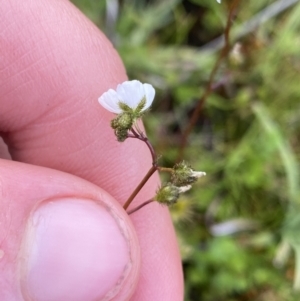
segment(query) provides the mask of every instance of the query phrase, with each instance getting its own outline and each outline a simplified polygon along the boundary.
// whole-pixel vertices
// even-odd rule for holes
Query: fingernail
[[[110,300],[118,291],[130,270],[130,252],[126,231],[115,216],[102,203],[83,199],[66,198],[53,201],[44,202],[30,215],[27,225],[24,241],[22,245],[20,271],[22,292],[25,300],[36,301],[59,301],[66,300],[79,301]]]

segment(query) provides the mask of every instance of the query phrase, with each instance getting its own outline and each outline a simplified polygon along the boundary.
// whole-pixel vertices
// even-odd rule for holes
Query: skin
[[[11,0],[1,1],[0,10],[0,130],[13,160],[9,160],[5,150],[1,145],[0,174],[0,248],[5,254],[0,260],[0,299],[4,301],[24,301],[24,296],[20,291],[19,283],[23,281],[26,274],[19,268],[19,259],[22,255],[22,243],[28,218],[41,199],[58,198],[66,196],[95,199],[105,190],[109,195],[103,197],[103,202],[115,212],[125,225],[131,241],[132,269],[120,292],[111,300],[151,301],[155,300],[178,301],[183,300],[183,283],[180,257],[174,231],[168,210],[154,202],[129,217],[121,206],[151,166],[151,157],[146,146],[138,141],[132,140],[118,143],[109,124],[114,115],[103,109],[97,102],[98,97],[104,92],[127,79],[123,64],[107,38],[70,3],[63,0]],[[158,174],[155,174],[135,199],[134,204],[137,205],[153,196],[159,184]]]

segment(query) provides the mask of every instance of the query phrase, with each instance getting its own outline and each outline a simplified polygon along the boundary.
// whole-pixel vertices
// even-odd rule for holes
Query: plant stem
[[[133,209],[128,211],[128,215],[129,215],[137,211],[143,207],[147,205],[152,202],[153,202],[155,201],[151,199],[141,204]]]
[[[132,193],[125,203],[123,207],[126,210],[135,197],[145,184],[154,173],[157,169],[157,166],[155,165],[153,165],[145,176],[139,184]]]
[[[162,167],[158,166],[157,169],[158,171],[167,172],[171,173],[173,170],[173,168]]]
[[[150,151],[152,158],[152,166],[142,180],[129,197],[125,203],[123,207],[126,210],[129,206],[133,200],[146,183],[153,174],[158,170],[156,154],[154,149],[147,137],[143,135],[143,133],[136,132],[134,128],[131,128],[131,131],[134,135],[128,134],[128,138],[134,138],[138,139],[142,141],[146,144]],[[136,210],[140,209],[138,208],[138,206]]]
[[[270,3],[270,5],[264,8],[251,18],[240,25],[236,27],[234,31],[232,31],[233,39],[236,40],[240,39],[244,37],[255,30],[257,30],[260,26],[289,8],[294,5],[299,1],[297,0],[277,0],[276,2]],[[220,36],[204,45],[199,48],[200,51],[209,51],[212,53],[220,50],[224,45],[224,35]]]
[[[155,165],[157,160],[155,151],[153,147],[147,137],[142,134],[137,133],[133,128],[131,130],[133,134],[133,135],[128,134],[128,138],[134,138],[138,139],[142,141],[146,144],[150,151],[152,158],[152,164]]]
[[[177,161],[183,160],[182,159],[187,142],[188,137],[190,134],[198,119],[200,113],[205,102],[207,98],[211,93],[214,79],[217,72],[222,62],[227,56],[230,50],[230,46],[229,35],[231,27],[233,17],[240,0],[234,0],[231,5],[229,9],[229,14],[227,19],[227,23],[224,32],[224,38],[225,42],[223,47],[217,60],[216,61],[214,66],[210,74],[210,76],[203,95],[199,100],[197,106],[194,111],[186,128],[183,133],[181,143]]]

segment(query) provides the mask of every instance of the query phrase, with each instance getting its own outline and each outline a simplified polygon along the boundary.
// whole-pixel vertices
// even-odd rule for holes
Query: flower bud
[[[124,113],[119,114],[118,116],[111,121],[111,127],[115,130],[115,134],[119,142],[123,142],[127,138],[128,130],[131,129],[134,121],[134,118],[131,113],[124,112]]]
[[[128,130],[132,127],[133,121],[133,116],[129,113],[125,113],[127,112],[119,114],[116,118],[111,121],[111,127],[114,129],[124,129]]]
[[[132,127],[133,123],[133,118],[131,114],[127,113],[124,113],[120,115],[119,122],[120,127],[124,128],[125,129],[130,129]]]
[[[117,129],[115,130],[115,134],[117,138],[117,139],[119,142],[123,142],[127,139],[128,135],[128,130],[126,129]]]
[[[118,121],[118,117],[117,117],[111,120],[111,126],[113,129],[117,129],[119,125]]]
[[[176,202],[178,199],[180,193],[180,189],[171,183],[169,183],[165,185],[161,187],[160,187],[156,193],[155,199],[160,203],[162,204],[169,205],[176,203]]]
[[[197,181],[198,178],[203,176],[207,174],[204,172],[197,172],[192,169],[189,164],[188,164],[184,161],[182,161],[174,166],[173,168],[173,172],[171,174],[171,182],[176,186],[186,186],[192,184]]]

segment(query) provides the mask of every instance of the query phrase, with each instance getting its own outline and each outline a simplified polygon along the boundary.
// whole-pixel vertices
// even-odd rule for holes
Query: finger
[[[132,294],[138,279],[138,273],[140,262],[138,242],[134,229],[127,215],[115,200],[100,188],[81,179],[64,173],[44,168],[4,160],[0,160],[0,181],[1,185],[0,214],[1,225],[0,230],[0,299],[4,301],[17,301],[30,300],[35,301],[58,300],[88,301],[97,300],[128,300]]]
[[[10,154],[9,153],[7,146],[4,142],[2,138],[0,136],[0,158],[6,159],[10,160],[11,158]]]
[[[9,146],[13,159],[38,165],[45,166],[75,174],[98,185],[107,191],[121,203],[125,201],[147,171],[151,165],[151,157],[146,147],[135,141],[127,141],[122,144],[117,142],[108,124],[113,115],[105,111],[98,105],[97,98],[109,88],[115,88],[117,84],[125,80],[126,76],[119,58],[106,38],[67,1],[54,0],[34,1],[22,1],[12,0],[1,4],[2,39],[0,43],[4,58],[0,70],[0,101],[1,105],[0,120],[0,130],[7,132],[6,140]],[[132,219],[139,237],[143,260],[140,282],[134,300],[182,300],[182,274],[177,244],[168,211],[152,204],[133,215]],[[156,174],[149,182],[135,200],[136,204],[152,197],[158,185],[158,178]]]

